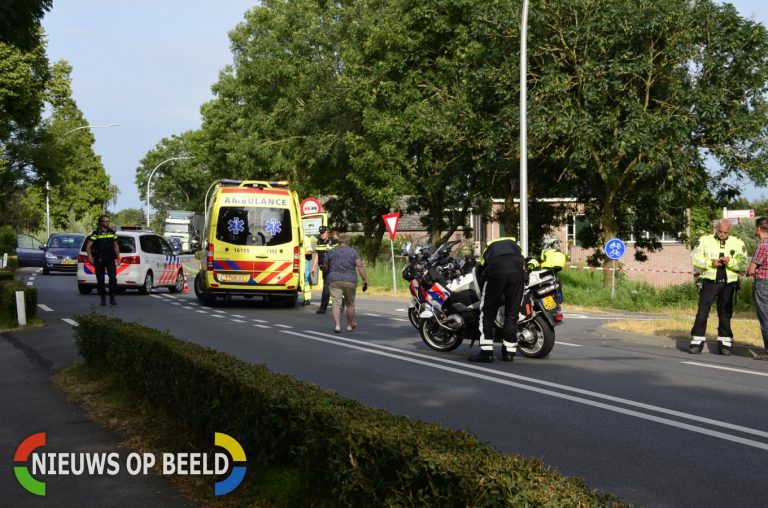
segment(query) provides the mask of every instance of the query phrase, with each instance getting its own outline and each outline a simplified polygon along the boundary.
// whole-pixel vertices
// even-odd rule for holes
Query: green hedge
[[[3,279],[6,277],[4,275],[0,277],[0,315],[6,321],[17,322],[18,317],[16,307],[16,291],[24,291],[26,316],[28,322],[36,316],[37,304],[37,289],[26,286],[21,281]],[[0,269],[0,273],[5,272]]]
[[[298,467],[315,480],[318,491],[329,492],[335,504],[351,506],[622,506],[616,499],[586,489],[579,480],[562,477],[537,461],[498,453],[468,434],[393,415],[341,397],[318,386],[303,383],[290,376],[272,373],[262,365],[251,365],[229,355],[175,338],[164,332],[96,314],[77,316],[78,348],[88,364],[117,374],[133,392],[146,396],[151,403],[178,418],[202,439],[209,439],[215,431],[230,434],[243,445],[251,465],[265,464]]]

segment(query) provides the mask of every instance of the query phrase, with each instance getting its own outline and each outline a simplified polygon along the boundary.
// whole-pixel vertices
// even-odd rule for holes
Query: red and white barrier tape
[[[664,273],[672,273],[681,274],[694,275],[694,271],[683,271],[663,270],[651,269],[629,268],[616,268],[617,271],[632,271],[641,272]],[[574,265],[570,265],[565,268],[574,269],[584,269],[602,271],[612,271],[615,269],[611,267],[597,267]]]

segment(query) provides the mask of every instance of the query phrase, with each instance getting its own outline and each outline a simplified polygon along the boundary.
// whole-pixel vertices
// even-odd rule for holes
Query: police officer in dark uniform
[[[326,281],[326,272],[323,268],[325,259],[325,254],[331,249],[338,245],[338,240],[331,237],[329,229],[325,226],[320,226],[319,231],[319,237],[315,246],[314,256],[310,272],[311,275],[316,274],[318,269],[323,269],[323,286],[320,306],[316,312],[318,314],[325,314],[330,300],[330,286]]]
[[[482,293],[481,300],[480,331],[480,353],[468,359],[471,361],[489,363],[494,362],[493,347],[494,321],[503,299],[505,310],[505,320],[502,353],[502,361],[513,361],[517,347],[517,322],[525,285],[525,261],[520,247],[514,238],[502,237],[490,242],[482,254],[477,271]]]
[[[117,290],[116,267],[115,260],[119,258],[119,249],[116,232],[109,227],[110,219],[109,215],[102,215],[99,219],[98,228],[91,233],[87,238],[85,248],[88,257],[88,261],[94,265],[97,284],[97,289],[101,299],[100,304],[106,306],[106,298],[104,280],[104,272],[107,272],[109,279],[109,293],[111,305],[116,305],[115,295]]]

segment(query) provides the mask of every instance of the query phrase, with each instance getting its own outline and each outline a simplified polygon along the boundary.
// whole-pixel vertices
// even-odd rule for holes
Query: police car
[[[155,287],[167,287],[171,293],[179,293],[184,289],[185,277],[179,251],[173,249],[165,239],[149,230],[144,230],[124,227],[116,229],[120,254],[120,258],[116,262],[117,284],[119,289],[137,289],[140,294],[149,294]],[[87,253],[83,249],[78,256],[77,271],[78,290],[82,294],[89,294],[96,286],[95,268],[88,260]]]

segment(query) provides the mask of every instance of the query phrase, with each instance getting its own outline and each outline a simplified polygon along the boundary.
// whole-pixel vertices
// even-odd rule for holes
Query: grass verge
[[[648,320],[625,320],[612,322],[605,325],[605,328],[643,335],[666,337],[673,339],[690,340],[690,331],[693,325],[694,318],[675,317],[671,318]],[[763,348],[762,337],[758,323],[753,320],[735,319],[730,323],[734,334],[734,344]],[[707,334],[708,339],[714,341],[717,337],[716,332]],[[710,317],[709,327],[713,327],[713,317]],[[717,319],[715,315],[714,320],[714,328],[717,324]]]
[[[115,375],[93,369],[83,363],[60,371],[54,377],[54,384],[71,399],[83,407],[91,420],[119,435],[122,440],[121,446],[139,453],[152,453],[158,456],[164,452],[212,452],[214,443],[197,441],[189,437],[195,434],[167,414],[154,408],[142,398],[132,394]],[[168,476],[174,486],[185,499],[213,508],[250,507],[277,508],[307,506],[331,506],[316,492],[308,492],[307,483],[299,472],[286,467],[270,467],[248,472],[243,483],[234,491],[226,496],[218,497],[213,496],[213,484],[217,479],[212,476]],[[314,503],[308,503],[307,499],[316,499]]]

